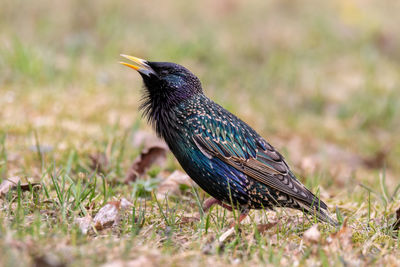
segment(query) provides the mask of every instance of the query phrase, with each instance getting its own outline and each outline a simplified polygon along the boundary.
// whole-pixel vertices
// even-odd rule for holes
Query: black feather
[[[318,198],[297,179],[280,153],[247,124],[205,96],[198,78],[185,68],[173,63],[147,62],[156,75],[142,75],[145,86],[145,90],[141,106],[143,113],[154,127],[158,135],[164,138],[174,155],[191,178],[201,187],[213,197],[224,202],[232,202],[244,209],[255,208],[289,207],[316,215],[318,219],[336,224],[335,220],[331,219],[325,203]]]

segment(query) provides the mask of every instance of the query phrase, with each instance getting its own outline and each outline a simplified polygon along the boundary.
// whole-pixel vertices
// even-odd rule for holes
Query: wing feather
[[[221,134],[225,131],[217,130],[201,131],[193,136],[195,143],[202,152],[208,156],[217,157],[226,163],[241,171],[250,177],[270,187],[287,194],[290,196],[309,204],[318,205],[323,208],[326,208],[325,203],[319,201],[306,187],[299,182],[291,172],[283,157],[269,144],[264,140],[253,130],[243,122],[240,128],[229,125],[228,129],[233,132]],[[205,128],[214,127],[218,129],[223,126],[208,124]],[[237,129],[244,129],[240,133]]]

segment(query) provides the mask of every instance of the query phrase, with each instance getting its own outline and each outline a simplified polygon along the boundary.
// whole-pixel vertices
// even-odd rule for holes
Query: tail
[[[330,224],[333,226],[337,227],[340,225],[339,224],[336,220],[331,217],[326,205],[323,202],[323,205],[318,205],[317,203],[311,206],[301,202],[302,201],[297,201],[298,204],[304,212],[313,216],[314,216],[319,220]]]

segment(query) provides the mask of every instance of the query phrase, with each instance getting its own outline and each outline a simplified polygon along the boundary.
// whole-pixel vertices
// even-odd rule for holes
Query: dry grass
[[[399,205],[400,147],[400,59],[399,4],[394,1],[252,1],[162,1],[157,4],[149,1],[51,1],[45,0],[33,2],[6,0],[1,3],[0,17],[0,179],[19,176],[23,185],[27,180],[40,183],[40,187],[15,187],[0,198],[0,265],[95,265],[108,263],[112,266],[133,265],[210,265],[216,266],[268,264],[273,265],[400,265],[399,240],[392,228]],[[137,111],[141,84],[139,76],[117,64],[120,52],[154,60],[173,61],[186,66],[199,76],[208,95],[247,121],[284,154],[304,183],[320,195],[335,213],[336,206],[348,224],[340,232],[321,223],[313,234],[312,222],[289,210],[253,212],[234,237],[221,244],[215,241],[227,228],[234,215],[217,208],[202,217],[198,206],[205,195],[194,187],[181,186],[179,195],[157,201],[155,196],[162,180],[179,167],[170,154],[165,165],[153,166],[141,179],[129,184],[124,183],[127,170],[141,150],[132,140],[139,129],[150,130]],[[83,235],[75,219],[95,215],[106,202],[127,198],[135,206],[121,212],[120,223],[103,230],[93,229]],[[108,162],[102,172],[91,169],[93,155],[104,155]]]

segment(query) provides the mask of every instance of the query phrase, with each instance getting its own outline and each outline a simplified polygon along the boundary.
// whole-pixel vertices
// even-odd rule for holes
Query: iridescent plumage
[[[291,171],[281,154],[277,151],[251,127],[231,113],[205,96],[198,78],[185,68],[174,63],[144,62],[145,73],[138,70],[143,78],[145,86],[145,94],[142,108],[149,121],[154,125],[157,133],[164,139],[183,168],[194,181],[204,190],[213,197],[222,202],[237,207],[244,213],[251,209],[255,209],[279,207],[287,207],[300,210],[314,215],[319,219],[335,225],[336,221],[330,218],[326,204],[320,200],[305,187],[295,176]]]

